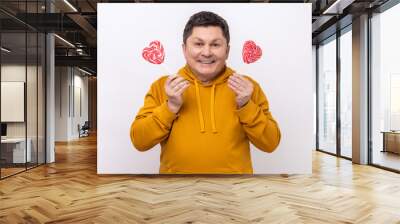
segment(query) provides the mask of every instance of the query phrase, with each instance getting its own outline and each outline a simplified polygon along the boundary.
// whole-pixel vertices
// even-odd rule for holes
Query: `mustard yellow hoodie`
[[[170,112],[167,105],[167,98],[164,88],[167,76],[162,77],[153,83],[145,97],[144,106],[141,108],[131,126],[130,135],[133,145],[140,151],[147,151],[157,144],[161,143],[160,173],[234,174],[253,174],[250,151],[249,141],[262,151],[271,152],[276,148],[280,140],[280,131],[278,125],[271,115],[266,97],[258,84],[253,80],[247,77],[254,84],[254,90],[250,101],[243,108],[237,109],[235,94],[228,86],[227,81],[233,70],[227,67],[212,83],[203,86],[187,65],[178,71],[180,75],[189,81],[190,85],[183,94],[183,104],[178,114]]]

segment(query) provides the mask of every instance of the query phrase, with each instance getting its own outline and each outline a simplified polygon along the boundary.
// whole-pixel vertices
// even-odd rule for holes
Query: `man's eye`
[[[212,47],[219,47],[221,45],[219,44],[212,44]]]
[[[196,46],[202,46],[204,44],[200,43],[195,43]]]

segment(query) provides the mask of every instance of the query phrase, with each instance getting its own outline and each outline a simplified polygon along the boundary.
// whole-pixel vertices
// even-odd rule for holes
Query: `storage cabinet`
[[[390,152],[400,154],[400,133],[399,131],[395,132],[393,131],[389,131],[391,132],[382,132],[383,134],[383,152]]]

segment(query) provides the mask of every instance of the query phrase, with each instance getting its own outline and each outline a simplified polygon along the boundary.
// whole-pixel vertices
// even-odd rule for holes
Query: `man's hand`
[[[253,92],[253,86],[252,82],[243,76],[236,73],[235,73],[229,77],[228,82],[228,86],[235,92],[236,96],[236,100],[237,106],[239,109],[245,105],[250,99]]]
[[[183,103],[182,93],[189,87],[189,82],[182,77],[177,75],[172,75],[167,78],[165,85],[165,88],[166,94],[168,97],[168,102],[167,104],[170,111],[176,114],[180,109]]]

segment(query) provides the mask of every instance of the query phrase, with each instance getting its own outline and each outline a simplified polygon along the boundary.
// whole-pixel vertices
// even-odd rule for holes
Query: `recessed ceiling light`
[[[78,67],[78,71],[79,70],[84,73],[89,75],[92,76],[92,74],[87,71],[82,69]]]
[[[12,51],[4,47],[1,47],[1,51],[3,51],[7,53],[10,53]]]
[[[75,45],[74,45],[65,39],[60,36],[56,34],[53,35],[68,45],[74,48],[75,48]]]
[[[64,1],[73,11],[78,12],[78,10],[69,2],[67,1],[69,0],[64,0]]]
[[[328,8],[324,10],[322,14],[342,14],[344,9],[354,2],[356,0],[335,0]]]

